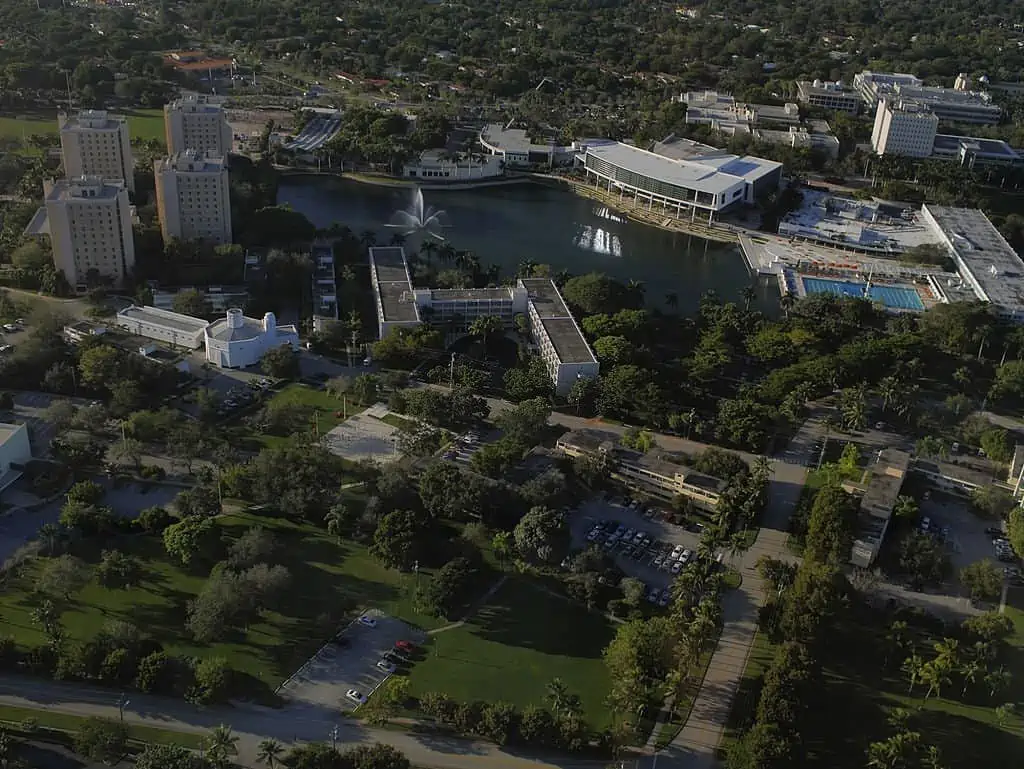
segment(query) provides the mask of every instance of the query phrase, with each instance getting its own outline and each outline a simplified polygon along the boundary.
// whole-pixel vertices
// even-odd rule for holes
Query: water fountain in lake
[[[445,238],[440,232],[447,226],[445,221],[446,215],[444,211],[425,206],[422,190],[417,186],[414,193],[412,204],[409,209],[396,211],[391,218],[391,222],[385,227],[395,230],[404,237],[418,236],[444,242]]]

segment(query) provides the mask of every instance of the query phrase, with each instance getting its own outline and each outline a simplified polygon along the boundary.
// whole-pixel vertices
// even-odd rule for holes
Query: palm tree
[[[937,656],[935,661],[944,667],[950,669],[955,669],[959,661],[960,654],[959,643],[956,639],[944,638],[941,642],[937,642],[932,646],[936,652]]]
[[[52,555],[56,552],[64,536],[62,528],[56,524],[50,523],[46,523],[39,528],[38,535],[45,554]]]
[[[674,310],[678,308],[679,304],[679,298],[677,292],[672,291],[665,293],[665,302],[668,307]]]
[[[881,379],[878,386],[878,394],[883,398],[882,411],[884,413],[892,402],[899,398],[902,387],[902,383],[894,376],[886,376]]]
[[[547,686],[547,693],[546,698],[555,713],[569,716],[581,713],[581,704],[578,696],[568,691],[567,687],[561,679],[556,677]]]
[[[237,743],[239,738],[233,734],[230,726],[222,724],[214,728],[206,739],[205,744],[206,755],[211,764],[217,767],[228,767],[231,757],[237,755]]]
[[[885,740],[880,742],[874,742],[870,744],[867,753],[867,766],[873,769],[895,769],[902,764],[902,756],[899,750],[899,746],[895,744],[890,740]]]
[[[533,277],[534,270],[538,267],[538,263],[529,259],[527,259],[520,262],[517,267],[516,273],[516,277],[525,278]]]
[[[893,622],[886,635],[887,646],[891,650],[901,650],[907,637],[905,636],[908,626],[905,621],[898,620]],[[883,665],[887,667],[889,655],[889,652],[887,652]]]
[[[925,695],[925,700],[929,699],[932,694],[941,698],[941,690],[943,686],[950,683],[949,670],[946,664],[937,659],[929,663],[927,663],[922,667],[921,676],[922,682],[927,684],[928,688]]]
[[[744,310],[748,312],[751,304],[757,297],[757,291],[751,286],[745,286],[741,291],[741,297],[744,302]]]
[[[642,281],[639,281],[634,279],[630,279],[627,284],[627,291],[638,299],[642,301],[646,289]]]
[[[965,696],[968,687],[976,683],[983,670],[981,664],[976,660],[968,660],[961,668],[960,671],[964,683],[962,689],[961,696]]]
[[[1006,689],[1010,684],[1012,680],[1012,675],[1001,666],[986,675],[984,680],[993,698],[1000,692]]]
[[[912,654],[905,659],[901,666],[901,671],[908,677],[909,681],[908,694],[912,693],[914,687],[921,681],[924,663],[921,657],[916,654]]]
[[[258,744],[257,753],[257,760],[268,765],[269,769],[274,769],[275,764],[279,762],[284,752],[284,748],[282,744],[274,739],[264,739]]]

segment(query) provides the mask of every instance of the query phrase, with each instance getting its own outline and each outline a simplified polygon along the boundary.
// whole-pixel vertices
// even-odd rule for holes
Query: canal
[[[621,281],[636,280],[644,283],[647,303],[652,306],[664,305],[666,294],[676,294],[680,313],[694,311],[702,294],[712,288],[723,300],[740,301],[743,286],[756,285],[760,308],[770,310],[777,307],[777,289],[750,275],[737,245],[714,242],[629,221],[601,203],[545,186],[525,184],[472,190],[424,191],[426,206],[444,210],[444,235],[454,248],[476,252],[483,264],[498,264],[504,276],[514,275],[517,265],[526,260],[549,264],[555,272],[564,269],[576,274],[599,270]],[[373,186],[334,177],[283,177],[277,201],[305,214],[318,228],[337,222],[358,233],[368,229],[377,232],[379,242],[385,243],[395,231],[385,227],[397,210],[411,208],[413,195],[412,189]]]

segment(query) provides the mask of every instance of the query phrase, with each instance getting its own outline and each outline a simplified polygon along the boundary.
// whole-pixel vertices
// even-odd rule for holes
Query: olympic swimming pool
[[[881,302],[886,308],[921,311],[925,309],[918,292],[913,287],[888,285],[872,285],[868,291],[868,296],[871,300]],[[866,283],[812,277],[800,275],[800,279],[807,295],[827,293],[857,297],[864,297]]]

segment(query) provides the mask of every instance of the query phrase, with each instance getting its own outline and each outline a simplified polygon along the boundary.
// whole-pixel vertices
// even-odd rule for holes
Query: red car
[[[408,653],[413,651],[416,647],[411,642],[404,640],[400,640],[395,642],[394,647],[400,651]]]

